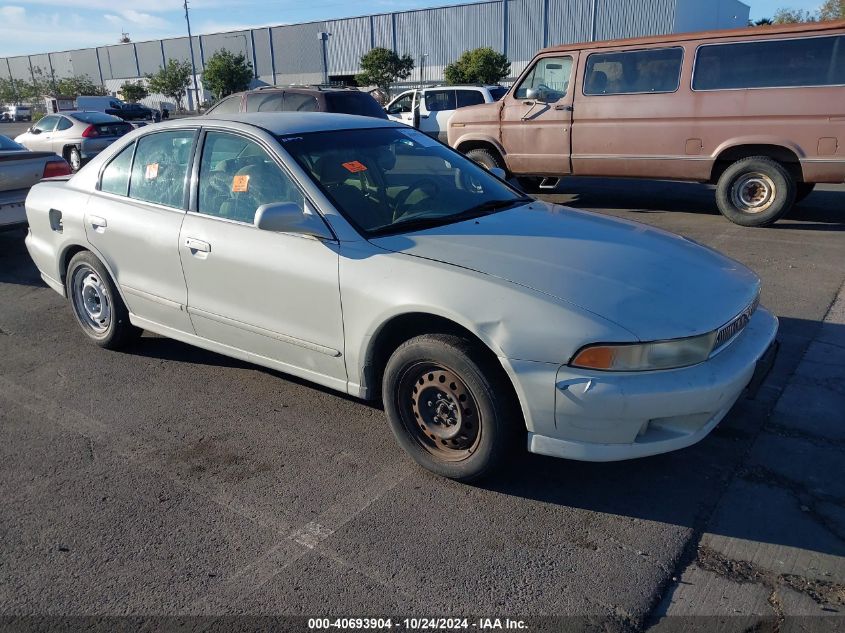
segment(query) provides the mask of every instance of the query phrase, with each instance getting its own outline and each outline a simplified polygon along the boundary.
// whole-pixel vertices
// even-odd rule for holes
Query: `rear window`
[[[845,84],[845,35],[784,40],[767,40],[729,44],[701,46],[697,52],[692,86],[694,90],[705,90],[840,85]]]
[[[117,123],[103,123],[94,125],[100,137],[117,137],[122,136],[133,130],[133,128],[131,124],[121,121]]]
[[[648,93],[664,93],[676,91],[679,87],[681,66],[683,58],[683,48],[652,49],[609,53],[594,53],[589,55],[586,66],[584,84],[584,95],[592,95]]]
[[[283,110],[283,99],[284,93],[280,91],[262,91],[247,94],[247,112],[267,112],[269,111],[276,112]]]
[[[484,103],[484,96],[479,90],[456,90],[457,100],[457,107],[460,108],[468,106],[481,104]]]
[[[329,92],[325,94],[327,106],[329,112],[342,113],[373,117],[386,120],[387,116],[384,110],[373,97],[365,93],[350,91],[348,92]]]
[[[507,92],[507,88],[499,86],[499,87],[490,88],[489,91],[494,101],[498,101],[498,100],[502,99]]]
[[[121,118],[100,112],[79,112],[71,115],[73,118],[79,121],[90,124],[113,123],[123,123]]]

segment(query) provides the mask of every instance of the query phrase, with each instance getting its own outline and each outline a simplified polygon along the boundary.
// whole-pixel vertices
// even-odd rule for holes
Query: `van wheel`
[[[734,223],[745,226],[756,227],[770,225],[788,212],[793,205],[796,198],[796,181],[783,165],[768,157],[758,156],[743,159],[731,164],[722,174],[717,182],[716,193],[716,202],[721,213]]]
[[[70,165],[73,172],[77,172],[82,166],[82,158],[79,149],[75,147],[72,147],[66,151],[68,161]]]
[[[438,475],[462,481],[476,480],[495,471],[519,444],[519,430],[523,428],[512,388],[500,367],[496,367],[468,341],[458,336],[429,334],[416,337],[404,343],[392,354],[385,368],[383,383],[384,403],[390,425],[398,443],[421,466]]]
[[[468,151],[465,155],[472,160],[486,169],[499,168],[505,170],[507,176],[511,177],[504,162],[496,151],[485,148],[476,148]]]
[[[809,196],[813,191],[815,187],[815,183],[807,183],[801,182],[796,184],[796,193],[795,202],[796,204],[800,202]]]
[[[71,260],[68,266],[66,281],[66,291],[75,317],[83,331],[88,337],[100,346],[109,349],[118,349],[139,336],[143,331],[130,323],[128,310],[103,264],[90,251],[79,251]]]

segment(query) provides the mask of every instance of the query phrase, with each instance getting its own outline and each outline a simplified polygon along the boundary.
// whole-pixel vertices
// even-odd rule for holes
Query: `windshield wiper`
[[[490,200],[456,214],[442,216],[415,218],[378,227],[369,231],[373,235],[382,235],[397,232],[404,232],[455,223],[466,220],[484,216],[503,209],[533,202],[533,198],[527,197],[521,197],[508,200]]]

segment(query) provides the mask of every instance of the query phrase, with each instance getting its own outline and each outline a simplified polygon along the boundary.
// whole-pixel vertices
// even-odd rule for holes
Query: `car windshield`
[[[0,135],[0,151],[17,151],[24,150],[25,148],[6,136]]]
[[[325,94],[328,111],[332,112],[359,115],[385,119],[388,117],[384,110],[373,97],[365,93],[353,91],[346,92],[329,92]]]
[[[278,137],[283,146],[354,226],[367,237],[424,229],[482,216],[532,201],[468,159],[416,130],[393,128],[339,130]]]
[[[77,112],[69,115],[73,117],[73,118],[84,123],[93,124],[124,122],[120,118],[100,112]]]

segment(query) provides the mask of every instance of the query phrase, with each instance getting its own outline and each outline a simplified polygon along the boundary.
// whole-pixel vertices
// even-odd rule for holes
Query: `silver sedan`
[[[572,459],[602,461],[641,457],[682,448],[705,438],[747,388],[759,384],[773,358],[778,320],[759,304],[760,279],[741,264],[681,237],[638,224],[535,201],[441,143],[398,123],[345,115],[255,113],[180,120],[138,130],[115,143],[68,181],[35,185],[27,199],[28,249],[47,284],[66,297],[84,334],[104,348],[118,348],[149,331],[294,375],[358,397],[382,401],[397,442],[421,465],[444,476],[468,481],[493,471],[516,448]]]
[[[71,166],[74,171],[78,171],[84,162],[96,156],[113,142],[133,129],[132,125],[117,117],[98,112],[77,111],[46,115],[24,133],[15,138],[16,142],[33,151],[48,151],[63,157]]]

